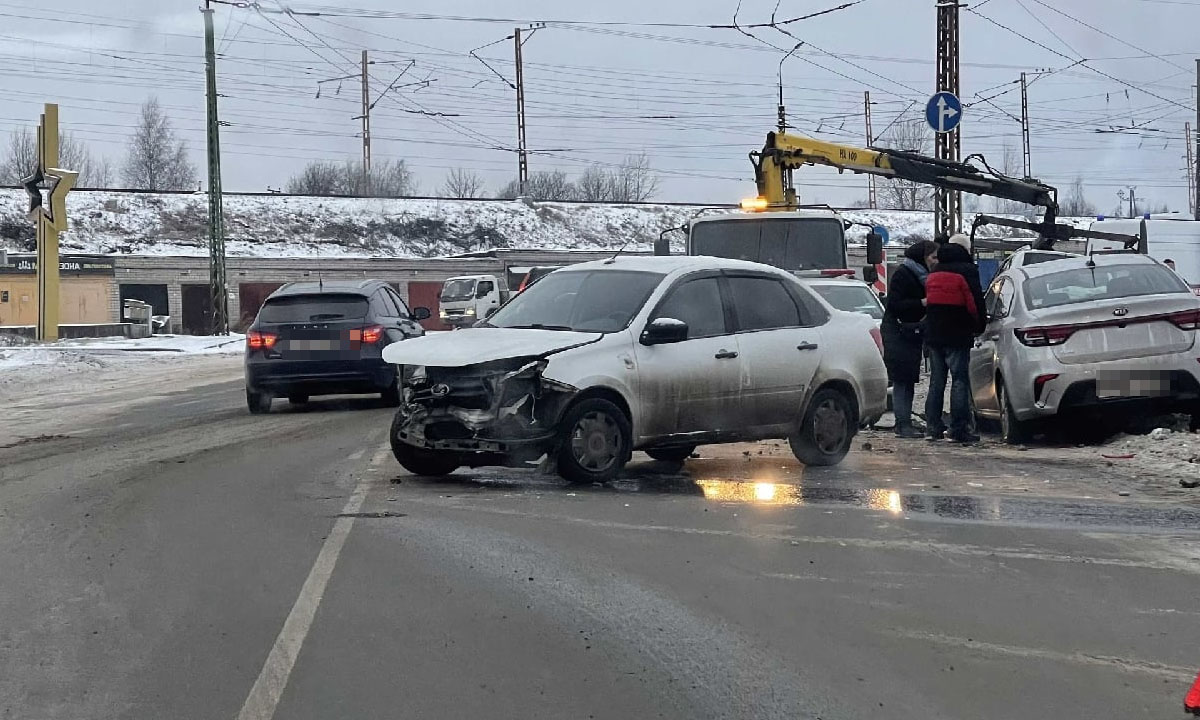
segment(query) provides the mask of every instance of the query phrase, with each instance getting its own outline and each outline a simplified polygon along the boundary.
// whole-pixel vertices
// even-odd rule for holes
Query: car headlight
[[[464,312],[464,314],[469,315],[475,315],[477,310],[473,307],[468,307]]]
[[[444,310],[440,310],[439,313],[440,317],[444,319],[448,317],[448,313]]]

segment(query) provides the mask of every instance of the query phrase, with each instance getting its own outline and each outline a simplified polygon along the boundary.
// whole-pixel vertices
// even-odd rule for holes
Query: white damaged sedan
[[[704,257],[620,257],[559,269],[540,280],[474,328],[397,343],[384,350],[384,360],[405,367],[403,397],[389,437],[400,465],[417,475],[443,475],[463,466],[522,465],[546,456],[572,482],[603,482],[615,478],[636,449],[662,461],[683,462],[698,445],[786,438],[797,458],[808,465],[834,465],[845,456],[862,420],[884,413],[887,383],[876,322],[861,314],[830,310],[792,275],[762,264]]]

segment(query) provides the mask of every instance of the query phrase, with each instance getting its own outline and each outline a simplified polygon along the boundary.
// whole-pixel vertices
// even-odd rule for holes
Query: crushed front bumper
[[[406,381],[396,429],[396,439],[416,447],[436,451],[503,456],[514,462],[533,461],[550,450],[557,436],[557,424],[566,406],[578,391],[575,387],[542,377],[546,361],[534,358],[520,358],[458,368],[423,368]]]

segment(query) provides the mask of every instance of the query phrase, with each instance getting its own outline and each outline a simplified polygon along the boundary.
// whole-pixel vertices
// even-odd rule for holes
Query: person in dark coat
[[[928,433],[931,439],[942,439],[947,431],[942,419],[948,375],[951,381],[951,419],[949,433],[951,439],[958,442],[976,442],[980,438],[971,431],[971,400],[968,376],[970,351],[976,335],[982,332],[986,323],[983,294],[978,269],[966,247],[953,239],[939,249],[936,270],[927,278],[925,337],[931,360],[931,375],[925,410]]]
[[[923,342],[921,324],[925,315],[925,283],[931,269],[936,263],[937,244],[931,241],[917,241],[906,249],[904,262],[894,272],[889,282],[881,331],[884,348],[884,359],[892,385],[895,432],[898,437],[915,438],[923,437],[923,433],[915,428],[912,421],[912,409],[915,387],[919,380],[923,353]]]

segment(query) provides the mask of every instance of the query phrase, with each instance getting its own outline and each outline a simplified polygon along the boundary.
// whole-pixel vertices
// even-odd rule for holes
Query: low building
[[[65,255],[60,257],[60,323],[65,324],[105,324],[119,321],[117,310],[118,297],[115,281],[116,260],[113,256]],[[8,255],[8,264],[0,265],[0,326],[36,326],[38,310],[37,255]]]

